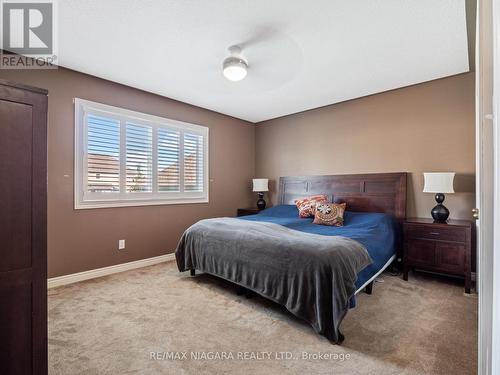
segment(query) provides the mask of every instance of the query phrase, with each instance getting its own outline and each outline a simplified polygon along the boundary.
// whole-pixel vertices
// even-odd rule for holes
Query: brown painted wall
[[[408,185],[408,216],[426,217],[435,203],[432,194],[423,194],[423,171],[454,171],[458,174],[455,181],[456,194],[447,195],[445,203],[451,212],[450,217],[470,219],[475,200],[474,190],[475,157],[474,94],[474,73],[460,75],[358,99],[272,120],[258,124],[256,132],[256,173],[258,177],[267,177],[274,180],[274,190],[271,194],[272,200],[276,200],[276,183],[279,176],[292,175],[311,175],[410,171]]]
[[[253,200],[250,187],[254,171],[254,126],[247,122],[114,83],[65,69],[48,71],[0,71],[0,78],[49,89],[48,139],[48,246],[49,278],[165,254],[173,251],[182,232],[190,225],[200,219],[217,216],[234,216],[237,207],[247,207]],[[72,100],[75,97],[86,99],[210,127],[209,149],[210,167],[210,204],[201,204],[73,210],[74,108]],[[118,239],[126,239],[126,250],[117,251]]]

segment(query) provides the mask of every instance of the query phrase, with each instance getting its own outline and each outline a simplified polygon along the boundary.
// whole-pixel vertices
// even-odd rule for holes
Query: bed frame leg
[[[196,273],[195,269],[190,269],[190,276],[195,276]]]
[[[373,285],[374,281],[370,282],[365,288],[365,293],[369,295],[371,295],[373,290]]]

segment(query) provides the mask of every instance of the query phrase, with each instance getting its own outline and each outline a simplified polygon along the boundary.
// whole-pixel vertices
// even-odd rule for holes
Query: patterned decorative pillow
[[[301,199],[295,200],[295,203],[299,211],[299,217],[303,218],[314,217],[316,209],[316,204],[323,202],[327,202],[328,200],[327,196],[323,194],[319,194],[321,195],[316,195]]]
[[[322,203],[318,203],[316,207],[315,217],[314,218],[313,223],[316,224],[334,226],[343,226],[344,220],[344,214],[346,207],[346,203],[336,204],[338,203],[329,203],[326,202]]]

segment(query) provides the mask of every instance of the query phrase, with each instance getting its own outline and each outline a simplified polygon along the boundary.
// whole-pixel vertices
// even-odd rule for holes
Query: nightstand
[[[237,215],[238,217],[243,216],[258,214],[261,210],[257,208],[238,208],[237,211]]]
[[[473,222],[465,220],[450,220],[446,223],[435,223],[432,219],[418,218],[405,219],[404,226],[404,237],[403,276],[404,280],[408,280],[408,272],[410,268],[416,268],[444,274],[465,276],[465,292],[470,294],[471,284],[471,267]]]

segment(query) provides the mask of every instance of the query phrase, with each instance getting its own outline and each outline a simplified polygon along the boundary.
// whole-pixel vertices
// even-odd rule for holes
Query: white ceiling
[[[465,6],[463,0],[219,0],[65,0],[59,2],[59,63],[63,66],[253,122],[257,122],[367,95],[468,71],[468,63]],[[247,79],[240,82],[228,82],[222,75],[222,61],[228,55],[227,47],[239,43],[249,64]]]

